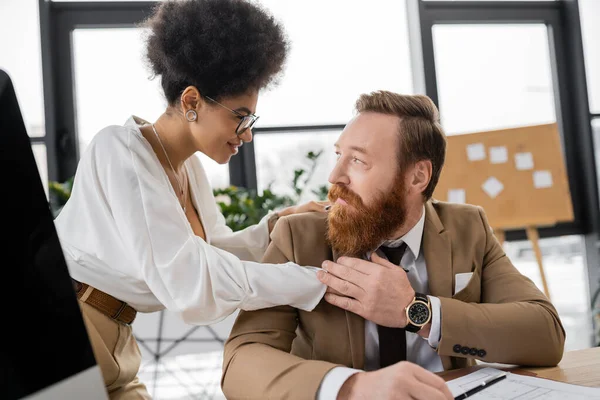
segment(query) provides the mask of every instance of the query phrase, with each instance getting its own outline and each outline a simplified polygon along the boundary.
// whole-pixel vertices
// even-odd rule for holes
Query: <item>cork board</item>
[[[547,124],[451,136],[447,136],[447,148],[446,161],[433,197],[443,201],[478,205],[484,208],[492,228],[502,230],[516,229],[530,226],[541,227],[574,220],[571,198],[560,138],[557,123]]]

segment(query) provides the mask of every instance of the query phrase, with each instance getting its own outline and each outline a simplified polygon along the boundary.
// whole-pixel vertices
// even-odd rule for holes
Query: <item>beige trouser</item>
[[[144,384],[140,383],[137,377],[141,362],[141,354],[130,325],[123,324],[112,319],[88,304],[79,301],[84,321],[97,363],[101,369],[107,391],[111,400],[147,399],[151,399]]]

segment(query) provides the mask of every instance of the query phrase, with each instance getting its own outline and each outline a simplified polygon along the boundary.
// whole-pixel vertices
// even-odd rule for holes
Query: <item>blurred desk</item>
[[[556,367],[544,368],[525,368],[512,365],[500,364],[484,363],[471,367],[437,373],[447,381],[453,379],[463,376],[478,369],[486,367],[491,367],[509,371],[513,373],[538,377],[573,384],[591,387],[600,387],[600,347],[586,349],[573,351],[565,353],[562,360]]]

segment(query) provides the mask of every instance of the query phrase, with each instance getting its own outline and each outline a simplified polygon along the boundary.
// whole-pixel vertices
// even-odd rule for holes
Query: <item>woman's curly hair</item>
[[[260,90],[274,83],[281,72],[287,56],[289,45],[282,26],[266,11],[256,4],[243,0],[168,0],[158,5],[151,16],[142,25],[150,29],[146,39],[147,57],[154,75],[161,76],[161,82],[168,104],[174,105],[183,91],[188,86],[196,86],[201,94],[215,99],[244,94],[251,90]]]

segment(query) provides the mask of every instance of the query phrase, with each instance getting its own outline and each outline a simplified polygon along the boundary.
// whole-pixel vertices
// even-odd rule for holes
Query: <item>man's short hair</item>
[[[445,159],[446,147],[446,136],[439,122],[439,113],[437,108],[429,97],[422,95],[403,95],[387,91],[376,91],[361,95],[355,105],[356,112],[375,112],[399,117],[399,143],[398,160],[400,173],[410,166],[419,161],[428,160],[432,163],[432,178],[423,193],[425,200],[430,199],[438,182]]]

